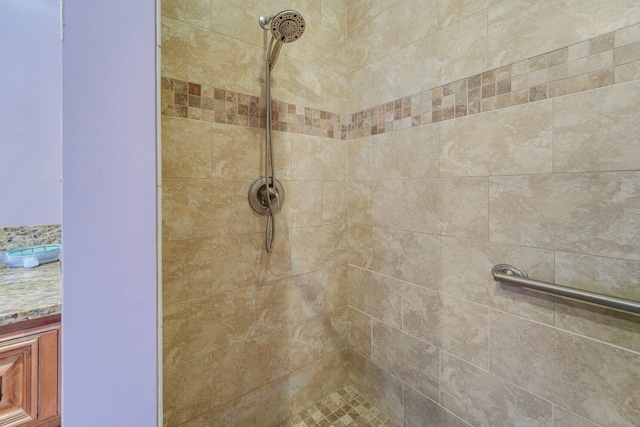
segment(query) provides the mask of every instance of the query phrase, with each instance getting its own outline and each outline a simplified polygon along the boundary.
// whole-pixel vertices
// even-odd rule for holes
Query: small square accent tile
[[[313,406],[302,411],[283,423],[278,427],[316,426],[339,427],[358,427],[373,426],[398,427],[389,418],[373,405],[354,387],[349,384],[342,388],[333,392],[316,402]]]

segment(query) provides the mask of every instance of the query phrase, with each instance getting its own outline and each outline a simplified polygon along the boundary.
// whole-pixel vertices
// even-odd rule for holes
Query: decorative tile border
[[[265,98],[179,80],[161,77],[161,110],[163,115],[168,116],[187,118],[254,128],[266,128],[266,100]],[[272,110],[273,130],[340,139],[346,139],[347,125],[342,123],[345,119],[345,115],[310,108],[299,105],[272,101]]]
[[[342,115],[297,105],[272,101],[274,130],[339,139],[354,139],[466,116],[552,98],[640,79],[640,24],[638,24],[531,58],[388,102],[354,113]],[[163,77],[162,82],[162,115],[172,116],[265,129],[266,102],[263,98]]]

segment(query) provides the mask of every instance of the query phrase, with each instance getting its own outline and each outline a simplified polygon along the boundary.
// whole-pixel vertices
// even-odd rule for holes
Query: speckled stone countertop
[[[5,264],[0,264],[0,326],[1,326],[61,313],[61,295],[60,262],[51,262],[31,269],[19,268],[7,268]]]

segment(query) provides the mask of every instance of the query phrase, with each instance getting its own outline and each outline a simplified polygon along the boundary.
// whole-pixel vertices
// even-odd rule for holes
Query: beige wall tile
[[[346,181],[347,173],[348,143],[345,141],[298,134],[291,134],[291,146],[292,154],[291,158],[292,166],[292,178],[296,180],[323,180]]]
[[[240,425],[248,427],[254,426],[256,415],[256,404],[258,397],[258,393],[252,392],[226,403],[216,407],[202,418],[197,418],[179,427],[200,427],[205,425],[215,427],[226,427],[232,425]]]
[[[621,297],[631,299],[640,300],[640,278],[637,274],[640,268],[640,262],[609,258],[596,257],[572,253],[555,252],[555,278],[558,283],[568,286]]]
[[[289,393],[290,398],[289,405],[291,409],[290,416],[308,408],[323,397],[323,386],[324,382],[323,373],[323,369],[325,366],[324,360],[319,360],[289,374]],[[265,407],[264,410],[269,411],[270,407]]]
[[[256,411],[255,426],[266,425],[270,425],[274,426],[278,425],[292,415],[291,407],[290,380],[290,376],[286,375],[262,387],[255,392],[258,397],[256,405]]]
[[[336,31],[340,32],[346,36],[347,26],[347,2],[343,0],[321,0],[321,10],[322,24]]]
[[[440,182],[434,179],[420,179],[418,180],[389,180],[372,182],[370,186],[372,195],[371,204],[371,217],[374,224],[386,227],[421,232],[438,233],[441,225],[439,215],[441,204],[439,197]],[[350,206],[350,216],[352,210]]]
[[[323,223],[322,219],[323,185],[322,181],[290,181],[283,184],[286,198],[280,215],[284,220],[288,227],[295,228],[317,226]]]
[[[165,306],[163,310],[163,356],[165,365],[172,365],[183,362],[192,358],[194,354],[201,354],[249,339],[255,335],[256,327],[256,291],[255,287],[250,287],[227,292],[218,293],[211,296],[186,302]]]
[[[584,255],[556,252],[556,282],[563,285],[572,287],[634,300],[640,300],[640,280],[636,273],[640,267],[640,262],[588,256]],[[640,317],[616,311],[568,300],[558,300],[556,307],[555,325],[564,329],[637,351],[640,351]]]
[[[370,316],[352,307],[347,307],[347,315],[349,322],[349,348],[368,358],[371,358],[371,326],[372,320]]]
[[[313,108],[319,108],[322,104],[322,96],[323,82],[330,81],[325,79],[327,76],[327,71],[309,62],[298,60],[290,56],[285,52],[281,52],[276,66],[271,75],[272,81],[271,85],[272,99],[284,102],[304,105]],[[261,68],[258,76],[261,76],[259,81],[260,87],[264,87],[264,72]]]
[[[435,345],[464,359],[479,366],[487,366],[488,362],[489,338],[489,309],[479,305],[454,298],[422,287],[406,284],[403,288],[403,331]]]
[[[617,0],[604,4],[597,0],[557,2],[553,0],[543,0],[532,4],[526,0],[506,0],[489,8],[489,25],[488,48],[489,68],[495,68],[594,37],[640,21],[640,8],[634,0]],[[602,18],[594,21],[593,16],[598,16]]]
[[[253,47],[244,42],[180,22],[170,18],[162,18],[162,75],[186,81],[218,87],[253,95],[256,87],[255,80],[255,70],[261,63],[261,57]]]
[[[403,49],[402,51],[401,97],[461,79],[487,70],[486,55],[487,14],[482,12],[460,21]]]
[[[229,401],[285,375],[289,372],[289,345],[291,332],[288,327],[280,330],[216,351],[212,362],[214,379],[213,388],[213,397],[214,407]]]
[[[323,397],[346,385],[348,381],[349,365],[348,355],[349,351],[348,347],[346,347],[322,359],[323,363],[322,371],[323,381]]]
[[[622,83],[640,79],[640,61],[634,62],[618,66],[616,66],[614,71],[615,75],[615,83]]]
[[[161,3],[161,15],[168,17],[196,26],[209,29],[210,27],[210,6],[211,0],[163,0]]]
[[[169,242],[163,242],[162,247],[162,304],[166,305],[187,300],[211,295],[213,278],[211,239],[192,239],[188,240]]]
[[[537,395],[554,402],[601,425],[632,426],[640,416],[640,389],[636,386],[640,381],[640,359],[637,354],[499,312],[491,312],[491,371]]]
[[[363,268],[370,268],[372,261],[372,227],[366,225],[352,224],[348,224],[349,244],[349,264]]]
[[[210,124],[206,122],[190,120],[181,118],[163,117],[162,122],[162,177],[177,178],[211,178],[212,165]]]
[[[348,177],[349,181],[360,180],[369,180],[372,178],[371,171],[371,137],[366,137],[348,141]]]
[[[439,137],[436,125],[403,129],[395,132],[376,135],[371,137],[371,180],[424,178],[438,176],[439,164]]]
[[[371,58],[376,60],[419,40],[438,30],[438,0],[408,0],[402,2],[401,6],[388,8],[372,18]]]
[[[253,233],[253,234],[233,235],[225,236],[213,239],[212,245],[213,255],[213,288],[215,292],[243,287],[285,278],[291,275],[291,256],[289,235],[285,233],[278,233],[272,254],[268,254],[264,249],[264,233]],[[234,268],[229,268],[230,264]]]
[[[640,42],[630,44],[615,49],[615,65],[619,65],[640,60]]]
[[[448,237],[441,237],[441,291],[448,294],[551,325],[554,319],[554,310],[553,297],[516,287],[503,285],[493,280],[491,270],[494,265],[506,263],[524,269],[533,279],[554,282],[554,252],[519,246]]]
[[[640,101],[640,82],[632,82],[554,99],[553,142],[553,172],[574,172],[636,170],[640,168],[640,151],[636,147],[637,136],[640,131],[640,125],[637,120],[637,106]]]
[[[431,400],[406,385],[404,388],[404,427],[411,427],[437,426],[442,427],[469,427],[470,425],[446,410],[442,406]]]
[[[347,219],[348,202],[347,199],[347,187],[345,182],[337,181],[323,181],[321,191],[322,200],[321,213],[321,224],[327,224],[346,223]]]
[[[488,180],[484,178],[468,177],[470,178],[446,178],[438,181],[439,217],[441,234],[452,236],[487,239],[488,235]]]
[[[502,0],[439,0],[439,12],[440,26],[441,28],[446,27],[465,18],[483,10],[494,4],[498,3]]]
[[[405,383],[418,390],[423,394],[433,399],[439,400],[440,390],[440,350],[433,345],[423,342],[397,329],[378,321],[374,320],[372,327],[372,340],[371,361],[397,377]]]
[[[267,283],[258,287],[256,298],[257,328],[257,333],[262,334],[288,326],[296,323],[303,319],[303,312],[305,302],[292,277],[281,280]]]
[[[554,405],[553,412],[553,422],[554,427],[597,427],[597,425],[589,421],[584,418],[570,412],[558,406]]]
[[[402,382],[367,359],[350,350],[349,357],[350,367],[349,380],[372,404],[376,406],[393,421],[402,426],[403,414],[403,387]]]
[[[395,77],[398,69],[402,69],[406,72],[403,50],[392,53],[375,62],[369,64],[350,73],[347,78],[348,95],[348,105],[347,110],[350,112],[356,112],[386,102],[397,99],[411,92],[402,87],[400,78]]]
[[[204,237],[208,237],[232,233],[252,232],[256,230],[256,215],[247,205],[247,197],[248,183],[244,181],[197,179],[166,179],[163,183],[163,239],[168,240],[175,240]]]
[[[637,172],[622,173],[526,176],[516,177],[490,177],[490,206],[492,214],[490,220],[490,240],[498,242],[509,243],[574,252],[636,260],[640,259],[637,249],[639,245],[637,230],[639,225],[637,216],[631,214],[640,201],[635,188],[640,176]]]
[[[443,122],[440,127],[440,172],[442,176],[472,176],[547,173],[551,172],[552,158],[552,105],[551,101],[533,103]]]
[[[348,345],[348,327],[345,309],[340,309],[326,315],[317,316],[303,321],[292,327],[292,333],[289,352],[290,351],[291,370],[296,370],[339,350]]]
[[[372,27],[371,21],[368,21],[362,25],[348,35],[347,42],[347,68],[348,72],[353,72],[365,66],[371,62],[371,53]]]
[[[376,183],[361,181],[350,181],[347,183],[348,187],[348,218],[349,224],[370,225],[374,225],[373,200],[373,192],[376,185],[380,185]]]
[[[487,372],[450,355],[443,352],[442,359],[442,385],[441,402],[443,406],[473,425],[480,426],[515,425],[552,427],[552,404],[517,387]]]
[[[207,412],[212,409],[212,372],[211,368],[212,360],[211,354],[205,354],[189,362],[171,367],[164,367],[163,372],[163,413],[164,417],[163,422],[166,427],[173,426]]]
[[[615,39],[615,47],[619,47],[636,42],[640,41],[640,23],[633,25],[615,31],[614,37]]]
[[[264,153],[264,130],[212,123],[209,141],[211,148],[212,174],[213,178],[228,179],[247,179],[247,186],[255,179],[264,174],[264,161],[262,157]],[[282,173],[288,170],[289,163],[287,142],[274,139],[273,143],[276,169],[276,176],[281,179]]]
[[[372,270],[401,280],[435,289],[439,288],[440,241],[438,237],[433,235],[374,227],[372,243],[373,255]]]
[[[211,0],[211,29],[216,32],[257,46],[262,46],[266,37],[270,34],[261,28],[258,22],[260,15],[270,16],[278,11],[262,7],[257,0]]]
[[[370,11],[371,0],[353,0],[346,2],[347,8],[347,28],[348,34],[362,25],[371,18]]]
[[[402,323],[402,282],[361,269],[349,266],[349,305],[394,327],[400,328]]]
[[[292,270],[293,274],[297,275],[345,264],[347,260],[348,240],[346,224],[340,224],[336,225],[328,225],[296,229],[292,231],[291,244]]]

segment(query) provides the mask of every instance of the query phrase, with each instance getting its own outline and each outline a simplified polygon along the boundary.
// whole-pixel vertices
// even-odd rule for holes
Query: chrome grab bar
[[[578,289],[551,283],[530,279],[525,271],[507,264],[498,264],[493,267],[492,272],[494,280],[505,284],[518,286],[549,294],[556,295],[606,307],[622,311],[640,314],[640,302],[593,292]]]

